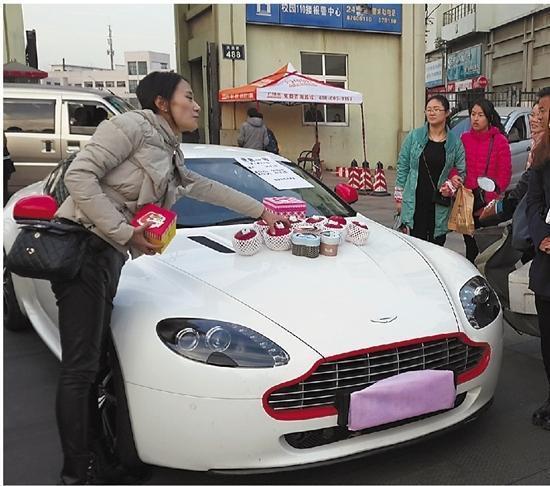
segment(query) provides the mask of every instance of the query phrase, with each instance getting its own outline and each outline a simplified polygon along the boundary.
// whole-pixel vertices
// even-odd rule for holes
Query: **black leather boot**
[[[550,430],[550,394],[547,401],[543,404],[533,413],[532,418],[532,423],[537,426],[542,426],[546,429]]]
[[[73,456],[65,456],[62,471],[61,470],[60,484],[70,485],[83,484],[92,484],[90,482],[92,475],[92,469],[93,465],[89,454],[85,455]]]

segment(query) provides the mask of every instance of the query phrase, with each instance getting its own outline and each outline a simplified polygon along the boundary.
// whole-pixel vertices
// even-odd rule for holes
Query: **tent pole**
[[[362,141],[363,149],[364,161],[367,161],[366,150],[366,145],[365,128],[364,107],[362,102],[360,106],[361,107],[361,111],[362,129]]]
[[[315,122],[315,143],[318,143],[319,139],[318,138],[318,118],[317,113],[318,113],[317,109],[317,105],[315,102],[314,106]]]

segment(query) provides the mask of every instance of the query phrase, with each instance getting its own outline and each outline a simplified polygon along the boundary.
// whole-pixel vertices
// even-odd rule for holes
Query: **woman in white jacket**
[[[177,73],[153,72],[143,78],[137,89],[137,96],[143,109],[123,114],[101,123],[91,140],[79,153],[67,171],[64,181],[70,195],[63,203],[56,214],[57,218],[85,226],[90,232],[80,273],[73,280],[51,282],[59,308],[59,327],[62,350],[61,370],[56,401],[56,414],[64,457],[61,479],[62,484],[105,483],[117,484],[136,481],[121,467],[102,468],[93,458],[102,458],[99,420],[97,415],[97,378],[120,274],[128,253],[154,255],[158,248],[144,237],[145,227],[134,228],[130,223],[135,212],[145,204],[152,203],[168,208],[180,197],[184,195],[226,207],[251,217],[265,219],[272,227],[277,217],[265,211],[262,203],[233,189],[189,171],[185,166],[179,143],[182,132],[196,130],[201,107],[194,101],[189,83]]]

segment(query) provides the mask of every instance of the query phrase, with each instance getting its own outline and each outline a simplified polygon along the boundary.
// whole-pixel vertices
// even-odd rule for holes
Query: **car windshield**
[[[120,113],[122,113],[134,110],[135,108],[130,104],[124,100],[114,95],[110,96],[105,96],[104,99],[117,109]]]
[[[357,212],[342,202],[321,183],[300,168],[293,164],[285,164],[293,171],[312,184],[313,188],[308,188],[288,190],[278,190],[253,173],[242,166],[233,158],[199,158],[185,160],[185,164],[190,170],[231,187],[252,197],[261,202],[264,197],[277,196],[292,196],[303,200],[307,205],[307,215],[319,214],[325,216],[337,215],[348,216],[355,216]],[[255,220],[228,209],[186,197],[177,200],[172,208],[177,214],[177,227],[197,227],[251,222]]]

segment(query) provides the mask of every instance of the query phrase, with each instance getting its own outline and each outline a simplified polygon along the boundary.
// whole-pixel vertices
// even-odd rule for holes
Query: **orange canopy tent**
[[[361,104],[362,127],[364,160],[366,160],[365,130],[363,104],[363,97],[361,93],[325,84],[315,79],[299,73],[289,62],[273,73],[242,86],[220,90],[218,94],[218,101],[222,103],[249,102],[256,102],[300,104],[306,103],[311,104]],[[316,124],[315,136],[317,141],[318,137],[317,120],[315,120]]]

